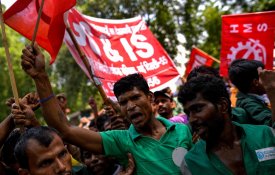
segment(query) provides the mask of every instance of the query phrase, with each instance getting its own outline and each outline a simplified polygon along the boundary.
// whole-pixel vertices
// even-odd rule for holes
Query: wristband
[[[51,95],[45,98],[39,100],[39,101],[41,104],[46,102],[55,96],[56,95],[52,94]]]

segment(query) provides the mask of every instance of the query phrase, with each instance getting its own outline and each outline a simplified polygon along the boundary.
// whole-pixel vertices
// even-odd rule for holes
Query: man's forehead
[[[208,100],[204,99],[202,95],[200,94],[202,93],[197,93],[195,97],[196,98],[191,99],[193,100],[185,101],[187,102],[183,105],[185,109],[186,108],[192,106],[201,102],[208,102]]]

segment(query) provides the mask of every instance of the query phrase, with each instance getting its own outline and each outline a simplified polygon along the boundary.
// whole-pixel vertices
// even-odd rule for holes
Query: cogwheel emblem
[[[260,42],[259,40],[255,40],[250,38],[250,39],[243,44],[242,42],[238,42],[237,45],[237,47],[233,47],[233,45],[230,49],[231,53],[227,55],[227,57],[229,60],[229,64],[237,58],[243,58],[257,60],[263,62],[265,65],[266,63],[266,50],[264,46],[260,44]]]

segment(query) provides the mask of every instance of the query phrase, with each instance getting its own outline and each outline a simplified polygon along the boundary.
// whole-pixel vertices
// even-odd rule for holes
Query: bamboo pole
[[[220,64],[220,60],[217,59],[208,54],[200,49],[199,50],[208,56],[213,60],[219,64]],[[197,47],[193,46],[193,48],[199,49]]]
[[[82,51],[76,40],[74,35],[71,30],[69,26],[66,23],[66,30],[68,33],[72,41],[84,64],[90,75],[93,82],[99,91],[102,97],[104,102],[110,101],[109,100],[101,85],[97,84],[94,79],[94,74],[93,76],[92,70],[90,64],[89,64],[86,56]]]
[[[8,46],[7,39],[6,35],[4,22],[3,20],[3,16],[1,0],[0,1],[0,19],[2,35],[3,45],[5,49],[6,57],[8,65],[8,68],[10,80],[13,94],[15,101],[15,102],[19,107],[19,99],[18,92],[15,79],[12,65],[11,60],[11,58]]]
[[[33,48],[36,39],[37,33],[39,26],[41,15],[42,13],[45,0],[42,0],[41,5],[39,9],[38,15],[34,31],[32,38],[31,45]]]

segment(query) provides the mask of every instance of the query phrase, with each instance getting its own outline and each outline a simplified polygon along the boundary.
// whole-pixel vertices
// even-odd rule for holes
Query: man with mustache
[[[191,79],[179,89],[178,99],[182,104],[186,113],[189,117],[189,121],[192,128],[201,138],[186,155],[181,167],[183,168],[187,166],[193,175],[200,175],[201,173],[215,175],[233,174],[240,175],[246,174],[251,175],[261,174],[268,175],[274,174],[275,170],[275,132],[273,128],[262,125],[254,125],[240,124],[231,120],[231,104],[226,87],[222,79],[212,76],[206,75],[202,75]],[[275,101],[275,72],[263,70],[259,70],[259,75],[264,85],[268,89],[267,93],[273,105]],[[272,111],[275,112],[275,104]],[[273,112],[273,124],[275,117]]]
[[[103,154],[116,157],[126,164],[127,160],[127,153],[131,153],[134,158],[136,166],[135,174],[165,174],[181,174],[177,161],[178,152],[183,153],[191,148],[192,144],[191,140],[192,136],[187,126],[180,124],[172,123],[165,119],[160,117],[156,119],[153,113],[152,105],[154,97],[152,92],[150,92],[148,84],[141,74],[132,74],[124,77],[115,83],[114,88],[114,93],[118,101],[122,115],[130,121],[131,125],[128,130],[114,130],[100,133],[80,128],[70,126],[66,119],[64,114],[61,110],[54,96],[50,82],[45,70],[45,61],[43,56],[37,45],[33,47],[27,46],[23,51],[21,58],[21,64],[25,72],[34,80],[40,99],[44,118],[49,125],[55,128],[61,133],[66,141],[96,154]]]
[[[15,155],[20,165],[20,167],[18,171],[19,175],[70,175],[72,174],[71,155],[70,155],[57,131],[51,128],[43,126],[38,126],[40,127],[35,127],[28,130],[22,135],[20,139],[15,148]]]

